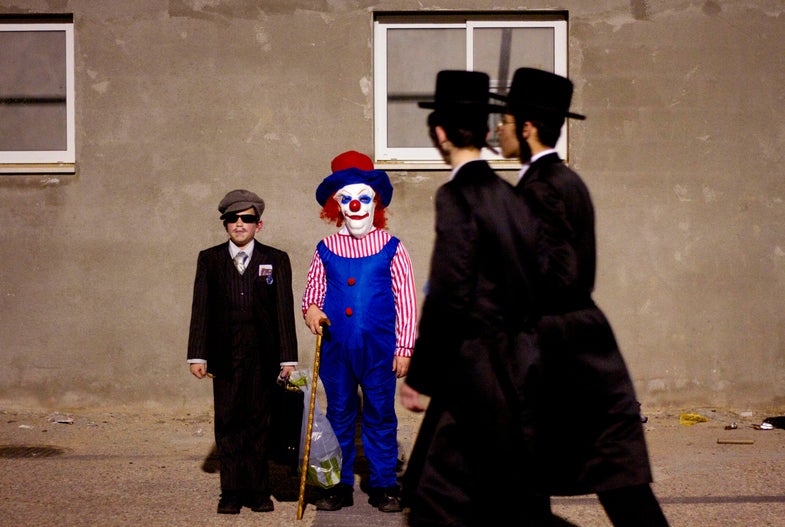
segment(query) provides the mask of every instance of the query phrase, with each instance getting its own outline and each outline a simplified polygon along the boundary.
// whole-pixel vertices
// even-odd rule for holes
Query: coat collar
[[[553,164],[562,163],[561,159],[556,151],[551,151],[543,155],[536,158],[522,173],[516,186],[521,186],[535,174],[540,167]]]

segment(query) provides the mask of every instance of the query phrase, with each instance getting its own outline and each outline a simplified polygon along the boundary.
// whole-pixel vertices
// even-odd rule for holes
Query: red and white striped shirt
[[[396,315],[396,356],[411,357],[416,331],[416,298],[412,262],[403,244],[399,243],[390,267]],[[391,235],[384,230],[374,229],[362,238],[358,239],[350,235],[345,227],[323,240],[328,249],[341,257],[360,258],[377,254],[391,240]],[[307,310],[312,303],[322,310],[326,291],[326,277],[324,265],[317,250],[314,254],[307,276],[307,284],[303,295],[302,308],[303,315]]]

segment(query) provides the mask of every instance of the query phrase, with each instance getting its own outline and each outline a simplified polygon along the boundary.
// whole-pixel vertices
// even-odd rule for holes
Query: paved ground
[[[246,509],[238,516],[217,516],[218,476],[211,465],[212,423],[209,412],[201,415],[172,412],[149,412],[80,410],[67,413],[18,410],[6,407],[0,414],[0,524],[4,526],[189,526],[397,527],[406,525],[403,514],[384,514],[368,506],[363,492],[355,491],[355,506],[338,512],[318,512],[308,505],[302,520],[296,520],[298,477],[277,466],[274,470],[276,512],[255,514]],[[654,487],[672,527],[757,526],[785,526],[785,430],[756,430],[751,427],[777,412],[758,410],[750,415],[725,409],[649,410],[647,434],[656,480]],[[583,527],[604,527],[609,525],[594,496],[554,499],[554,511],[569,522]],[[409,450],[420,420],[401,410],[400,442]],[[679,424],[679,413],[695,411],[710,421],[689,426]],[[569,422],[563,420],[564,433],[570,433]],[[735,421],[738,429],[724,430]],[[720,444],[729,440],[742,444]]]

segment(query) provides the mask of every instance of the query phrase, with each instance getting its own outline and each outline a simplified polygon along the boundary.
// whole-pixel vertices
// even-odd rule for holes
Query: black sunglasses
[[[240,214],[242,215],[234,214],[228,214],[224,216],[224,221],[228,223],[237,223],[238,219],[247,224],[255,224],[259,222],[259,217],[255,215],[251,214]]]

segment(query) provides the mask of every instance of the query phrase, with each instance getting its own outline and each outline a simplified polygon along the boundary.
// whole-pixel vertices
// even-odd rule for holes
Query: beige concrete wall
[[[74,13],[76,31],[77,176],[0,176],[0,399],[7,404],[39,404],[51,407],[124,404],[166,406],[210,402],[209,383],[192,380],[184,363],[196,252],[225,239],[215,206],[228,189],[247,186],[268,201],[262,241],[289,251],[294,268],[296,301],[302,293],[307,267],[317,240],[334,230],[320,221],[313,193],[335,154],[348,149],[372,150],[372,10],[441,8],[448,3],[427,1],[189,0],[0,0],[0,13]],[[591,187],[597,209],[599,264],[596,298],[613,323],[643,404],[719,404],[737,407],[780,402],[785,394],[785,248],[783,158],[785,135],[785,6],[781,0],[667,0],[495,1],[493,9],[567,9],[570,14],[570,74],[576,85],[574,108],[590,117],[570,127],[571,162]],[[420,289],[427,277],[432,237],[433,192],[447,178],[444,172],[390,172],[395,188],[389,228],[410,248]],[[300,326],[301,355],[306,364],[312,358],[313,338]],[[478,9],[474,0],[449,2],[451,9]]]

